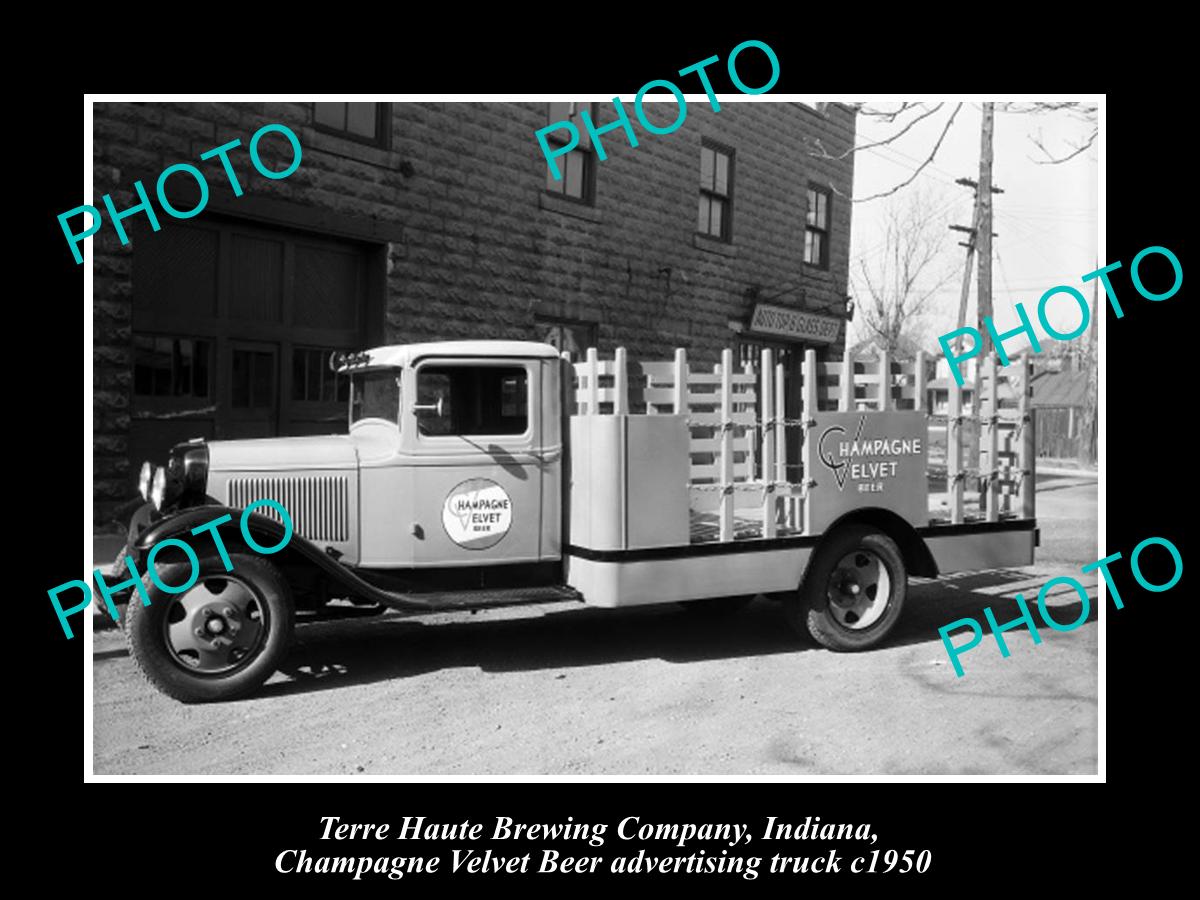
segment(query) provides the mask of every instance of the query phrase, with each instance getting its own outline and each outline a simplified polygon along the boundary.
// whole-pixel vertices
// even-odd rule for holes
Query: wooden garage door
[[[335,378],[327,365],[330,352],[361,348],[365,339],[370,246],[313,235],[234,222],[209,221],[202,224],[171,223],[169,228],[137,235],[133,257],[133,407],[131,411],[131,455],[135,473],[142,459],[163,460],[171,444],[194,437],[231,438],[345,432],[347,380]]]

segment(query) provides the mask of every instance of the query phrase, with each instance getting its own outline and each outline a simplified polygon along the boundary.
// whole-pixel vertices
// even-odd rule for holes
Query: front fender
[[[144,528],[131,543],[132,547],[140,553],[146,552],[159,542],[169,538],[187,540],[193,537],[192,530],[228,514],[232,520],[225,527],[239,528],[243,510],[219,505],[204,505],[184,509],[166,515]],[[256,541],[265,546],[273,546],[281,542],[287,532],[284,526],[270,518],[252,512],[246,519],[245,528]],[[288,546],[308,542],[293,533]]]
[[[157,512],[153,504],[147,501],[143,503],[132,512],[126,532],[127,536],[127,548],[133,548],[141,534],[152,524],[157,520]]]
[[[243,510],[215,504],[184,509],[168,514],[144,529],[135,540],[131,539],[130,552],[137,562],[143,562],[150,549],[160,541],[170,538],[182,540],[196,549],[197,541],[212,541],[212,535],[194,535],[193,530],[228,514],[232,520],[221,525],[219,530],[231,537],[236,534],[238,543],[243,542],[240,527]],[[362,590],[367,586],[336,559],[293,530],[287,545],[280,549],[289,560],[295,561],[297,556],[320,569],[337,583],[352,589],[359,595],[369,592]],[[252,512],[245,520],[245,528],[259,545],[273,547],[280,544],[287,531],[280,522]]]
[[[301,557],[318,568],[352,595],[397,609],[411,611],[429,611],[439,609],[437,602],[417,596],[386,591],[371,584],[308,540],[294,532],[283,550]],[[192,530],[225,515],[231,515],[231,521],[220,526],[227,530],[238,529],[243,510],[215,504],[188,508],[168,515],[149,526],[130,544],[131,554],[141,561],[156,543],[169,538],[182,540],[194,546],[196,537]],[[278,545],[286,532],[283,525],[267,517],[252,513],[246,517],[246,528],[257,543],[271,547]],[[206,534],[203,540],[212,540]]]

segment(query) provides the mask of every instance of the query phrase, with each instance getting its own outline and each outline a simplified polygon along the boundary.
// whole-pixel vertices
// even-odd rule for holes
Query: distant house
[[[861,373],[865,370],[864,363],[878,360],[882,354],[882,348],[875,338],[868,338],[855,343],[849,351],[856,364],[855,371]],[[890,356],[890,364],[914,361],[921,350],[920,346],[914,341],[906,336],[901,336],[896,347]],[[866,384],[855,384],[855,404],[858,409],[875,408],[878,396],[878,390],[875,386]],[[911,386],[914,378],[911,366],[906,374],[899,374],[894,366],[892,377],[892,388],[897,391],[905,384]],[[926,351],[926,380],[933,373],[933,356]],[[906,401],[908,405],[897,408],[911,408],[911,401]],[[894,397],[901,396],[897,392]]]
[[[934,414],[944,415],[949,413],[949,398],[951,389],[961,391],[962,397],[962,413],[971,414],[974,410],[974,386],[976,370],[974,359],[969,359],[963,364],[962,373],[964,380],[963,386],[959,388],[953,377],[947,360],[943,357],[937,357],[933,378],[929,379],[926,384],[928,408]]]
[[[1088,372],[1072,368],[1070,358],[1062,360],[1062,368],[1058,372],[1050,368],[1035,368],[1032,404],[1037,414],[1037,445],[1038,457],[1095,459],[1095,421],[1089,434],[1083,434],[1083,414],[1088,404]]]
[[[937,356],[935,369],[926,384],[928,408],[934,414],[948,415],[950,390],[960,391],[962,396],[962,414],[971,415],[975,410],[975,383],[977,371],[976,358],[964,360],[961,370],[964,383],[960,388],[951,373],[949,364],[944,356]],[[1006,406],[1015,406],[1019,398],[1021,376],[1015,363],[1019,356],[1013,356],[1013,367],[1005,371],[1005,378],[1000,381],[1001,403]]]

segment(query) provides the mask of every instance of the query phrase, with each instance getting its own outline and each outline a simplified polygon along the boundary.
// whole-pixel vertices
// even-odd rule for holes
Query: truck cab
[[[344,564],[380,570],[440,567],[474,567],[559,560],[561,552],[561,484],[563,454],[560,389],[560,357],[551,345],[514,341],[467,341],[385,347],[336,360],[336,368],[350,379],[348,434],[344,438],[286,439],[296,448],[286,469],[268,486],[246,464],[250,446],[279,447],[281,440],[212,443],[208,493],[230,506],[245,506],[255,491],[272,490],[289,510],[298,533],[336,551]],[[331,440],[341,440],[343,468],[331,469]],[[298,458],[306,445],[312,449],[306,465]]]

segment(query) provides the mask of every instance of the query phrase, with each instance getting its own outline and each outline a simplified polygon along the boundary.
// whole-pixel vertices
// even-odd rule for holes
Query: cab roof
[[[399,367],[406,366],[424,357],[542,358],[555,359],[559,357],[559,351],[552,345],[540,342],[500,340],[467,340],[390,345],[370,349],[364,352],[369,361],[350,366],[351,369],[394,366]]]

